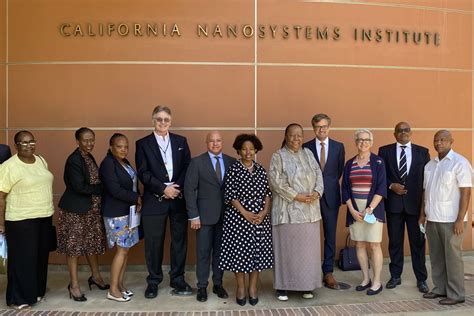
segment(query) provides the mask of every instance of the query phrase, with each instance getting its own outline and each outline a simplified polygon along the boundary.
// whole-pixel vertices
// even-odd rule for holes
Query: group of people
[[[450,305],[464,302],[462,244],[472,181],[471,166],[466,159],[452,150],[453,138],[448,130],[439,130],[434,137],[434,147],[438,155],[430,160],[428,149],[411,143],[412,130],[407,122],[399,122],[394,129],[395,143],[381,147],[377,156],[372,152],[373,134],[367,129],[356,130],[354,139],[357,155],[345,162],[345,145],[330,138],[331,118],[325,114],[316,114],[311,121],[316,138],[304,143],[303,127],[295,122],[286,127],[281,147],[272,155],[268,172],[254,158],[264,147],[255,134],[239,134],[232,143],[239,159],[223,153],[223,138],[217,130],[206,135],[206,151],[192,159],[186,138],[169,131],[172,121],[171,110],[165,106],[156,106],[152,113],[154,132],[136,142],[136,170],[127,159],[129,144],[126,135],[116,133],[111,137],[109,150],[99,167],[92,154],[96,134],[89,128],[79,128],[75,134],[77,148],[67,159],[64,171],[65,191],[60,200],[57,235],[51,221],[54,211],[52,192],[53,177],[44,158],[35,154],[36,140],[30,131],[19,131],[13,139],[17,153],[0,165],[0,233],[5,233],[8,245],[8,282],[6,295],[7,305],[20,309],[27,308],[42,300],[45,294],[49,251],[55,250],[66,255],[70,279],[67,289],[72,300],[87,301],[79,285],[77,269],[79,257],[85,256],[92,272],[87,286],[107,290],[107,299],[126,303],[135,294],[123,284],[128,252],[143,234],[147,272],[145,298],[158,296],[158,286],[163,280],[162,264],[167,221],[170,225],[170,285],[176,295],[190,295],[193,289],[184,279],[187,250],[188,221],[196,234],[196,254],[197,300],[204,303],[208,298],[207,290],[212,269],[212,290],[220,299],[229,297],[222,283],[224,270],[235,274],[237,305],[258,304],[259,272],[272,267],[277,300],[288,301],[288,291],[300,291],[303,298],[314,298],[313,291],[323,285],[338,290],[340,285],[333,276],[338,213],[342,202],[347,205],[346,225],[356,245],[357,258],[362,272],[362,279],[356,290],[374,296],[383,290],[381,276],[383,261],[381,246],[383,226],[386,221],[388,230],[391,278],[384,287],[391,289],[401,284],[405,227],[407,228],[413,267],[419,291],[428,299],[441,298],[439,304]],[[105,252],[106,246],[116,249],[111,266],[110,285],[105,282],[99,270],[98,256]],[[425,261],[425,234],[429,241],[434,289],[428,290]],[[324,232],[323,255],[321,259],[320,226]],[[139,214],[141,218],[140,229],[131,223]],[[0,147],[0,158],[6,151],[7,147]],[[139,180],[144,190],[139,191]]]

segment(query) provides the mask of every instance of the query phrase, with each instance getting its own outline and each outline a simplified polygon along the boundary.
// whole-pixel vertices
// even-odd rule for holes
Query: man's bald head
[[[206,142],[208,151],[213,154],[216,155],[220,154],[222,151],[222,145],[223,145],[221,133],[217,131],[210,131],[206,136]]]
[[[450,131],[446,130],[440,130],[435,133],[434,138],[434,147],[435,149],[438,153],[439,158],[441,159],[448,154],[451,149],[452,144],[454,140]]]

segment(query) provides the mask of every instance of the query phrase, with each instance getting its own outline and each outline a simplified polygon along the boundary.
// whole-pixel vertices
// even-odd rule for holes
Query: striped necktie
[[[407,162],[405,148],[408,146],[400,146],[401,148],[400,158],[399,169],[400,178],[402,183],[404,184],[407,176]]]

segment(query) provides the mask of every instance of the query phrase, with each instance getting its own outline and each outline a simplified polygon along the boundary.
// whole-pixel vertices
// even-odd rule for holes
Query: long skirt
[[[52,240],[52,217],[46,217],[16,221],[5,221],[5,229],[8,248],[7,280],[6,301],[7,305],[18,305],[26,304],[31,305],[37,303],[37,297],[44,297],[46,289],[49,252]]]
[[[320,244],[320,221],[311,223],[295,224],[286,224],[274,225],[272,231],[273,237],[274,259],[274,288],[278,290],[303,291],[311,291],[322,286],[322,278]]]

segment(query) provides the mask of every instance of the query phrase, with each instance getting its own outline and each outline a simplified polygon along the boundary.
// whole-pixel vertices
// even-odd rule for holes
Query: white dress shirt
[[[173,177],[173,165],[172,152],[172,148],[170,140],[169,133],[163,137],[154,132],[155,138],[159,147],[159,149],[165,165],[169,179],[170,182]],[[167,185],[172,184],[169,182],[164,183]]]
[[[424,169],[425,209],[426,216],[428,221],[436,222],[451,223],[456,221],[459,211],[461,193],[459,188],[468,187],[472,187],[472,169],[469,160],[451,150],[441,161],[437,156],[428,162]],[[463,221],[467,221],[467,211],[465,216]]]
[[[407,164],[407,175],[408,175],[410,170],[412,159],[412,147],[411,142],[406,143],[408,144],[403,145],[397,142],[396,145],[396,155],[398,168],[400,168],[400,155],[402,150],[401,146],[406,146],[405,151],[406,160]]]
[[[324,141],[321,141],[317,138],[315,138],[316,148],[317,153],[319,161],[321,161],[321,142],[323,142],[325,145],[325,162],[327,163],[328,154],[329,150],[329,139],[327,136],[326,139]]]

